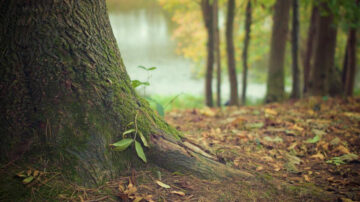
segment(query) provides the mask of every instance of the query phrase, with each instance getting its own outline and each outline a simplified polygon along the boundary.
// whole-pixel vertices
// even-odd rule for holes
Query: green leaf
[[[24,183],[22,184],[27,184],[33,181],[34,177],[32,176],[30,176],[26,178],[22,181]]]
[[[149,70],[147,71],[152,71],[158,68],[154,67],[151,67],[147,69]]]
[[[147,160],[146,157],[144,153],[143,149],[141,145],[138,141],[135,141],[135,146],[136,152],[139,158],[141,158],[146,164]]]
[[[314,137],[306,140],[306,143],[317,143],[321,138],[321,136],[319,135],[317,135]]]
[[[123,139],[113,144],[110,145],[115,147],[115,149],[113,150],[118,151],[123,151],[125,150],[132,144],[134,140],[129,138],[124,138],[126,139]]]
[[[135,129],[130,129],[126,131],[122,134],[124,136],[131,133],[135,132]]]
[[[137,67],[147,71],[151,71],[156,69],[156,67],[153,67],[147,68],[143,66],[139,66]]]
[[[147,141],[145,137],[141,131],[138,131],[138,133],[145,147],[149,147],[149,143],[148,145]]]
[[[156,103],[156,109],[158,113],[161,117],[164,117],[165,113],[164,111],[164,107],[160,104],[157,102]]]
[[[142,82],[138,80],[133,80],[131,81],[133,88],[136,88],[142,85],[148,86],[151,84],[148,82]]]

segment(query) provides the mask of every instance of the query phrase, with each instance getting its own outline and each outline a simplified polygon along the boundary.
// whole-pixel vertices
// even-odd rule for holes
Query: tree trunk
[[[248,51],[250,40],[251,27],[252,19],[252,7],[251,0],[248,0],[247,6],[246,8],[245,27],[245,36],[243,54],[242,56],[243,60],[243,69],[242,88],[242,94],[241,101],[242,105],[246,105],[246,91],[247,87],[248,67]]]
[[[97,185],[122,173],[128,166],[141,164],[132,147],[122,152],[113,151],[108,145],[122,139],[123,132],[134,127],[144,135],[151,146],[145,152],[150,161],[170,170],[175,170],[207,177],[222,177],[235,174],[246,175],[240,171],[231,170],[211,156],[190,143],[181,141],[178,132],[171,127],[153,112],[146,101],[137,95],[132,86],[123,63],[111,29],[104,1],[65,1],[43,0],[14,1],[8,0],[0,3],[0,36],[1,40],[0,49],[2,60],[0,67],[0,111],[2,115],[0,121],[0,137],[1,168],[7,167],[8,162],[18,161],[17,165],[26,165],[33,162],[41,163],[46,162],[48,171],[50,165],[60,170],[77,184]],[[142,141],[137,134],[137,141]]]
[[[318,11],[318,7],[315,5],[313,5],[311,17],[310,22],[310,26],[308,32],[308,36],[307,40],[306,51],[303,63],[304,68],[303,77],[303,95],[307,94],[309,82],[312,59],[314,57],[312,57],[314,49],[315,38],[317,31],[317,26],[316,26],[319,13]]]
[[[230,96],[229,105],[239,105],[238,92],[238,87],[236,69],[235,52],[234,48],[233,33],[234,16],[235,14],[234,9],[235,11],[235,0],[229,0],[228,3],[227,15],[226,30],[226,39],[227,51],[228,67],[228,71],[230,83]]]
[[[213,71],[214,59],[214,29],[213,22],[214,24],[213,17],[213,6],[214,5],[210,4],[210,0],[202,0],[201,3],[203,16],[205,25],[207,32],[208,37],[206,38],[208,39],[207,44],[207,60],[206,67],[205,88],[205,93],[206,105],[210,107],[213,107],[212,86]]]
[[[283,99],[284,95],[284,60],[288,29],[289,13],[291,1],[287,0],[277,0],[275,5],[275,9],[273,17],[273,27],[272,31],[271,44],[269,64],[267,82],[267,91],[265,100],[267,103],[279,101]]]
[[[298,0],[292,0],[293,15],[292,22],[292,81],[292,89],[291,98],[296,99],[300,98],[300,78],[298,63],[298,54],[299,34],[299,21],[298,4]]]
[[[221,105],[221,61],[220,42],[220,35],[218,21],[219,18],[218,13],[218,0],[214,0],[213,3],[213,24],[215,33],[214,34],[214,48],[215,54],[216,74],[216,81],[217,102],[217,106],[220,107]]]
[[[310,78],[309,85],[309,95],[316,96],[323,96],[328,94],[329,90],[329,77],[333,75],[334,71],[334,57],[335,53],[336,37],[337,31],[333,24],[333,17],[330,12],[328,8],[327,3],[321,3],[319,7],[327,11],[328,11],[329,15],[323,16],[319,16],[317,23],[318,31],[316,35],[315,46],[315,54],[313,68],[311,68]]]
[[[346,96],[352,96],[353,94],[354,86],[356,71],[356,30],[355,28],[351,28],[348,35],[347,47],[346,56],[344,57],[347,57],[346,62],[346,67],[345,71],[344,88],[344,92]]]

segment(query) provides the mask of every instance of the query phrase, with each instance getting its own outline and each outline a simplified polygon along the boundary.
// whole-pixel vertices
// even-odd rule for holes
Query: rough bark
[[[334,57],[335,53],[336,37],[337,31],[333,23],[333,18],[332,14],[328,10],[327,3],[321,3],[319,7],[320,8],[328,11],[329,15],[323,16],[319,16],[317,23],[318,31],[316,35],[315,46],[315,54],[313,67],[311,69],[309,85],[309,95],[316,96],[323,96],[329,94],[329,77],[335,75],[334,66]]]
[[[210,0],[202,0],[201,3],[202,11],[204,22],[207,32],[207,57],[206,66],[205,87],[205,101],[207,106],[211,107],[213,106],[212,87],[213,70],[214,64],[214,29],[213,22],[214,24],[213,17],[213,6],[210,2]]]
[[[318,7],[315,5],[313,5],[312,12],[310,20],[310,26],[308,30],[308,34],[306,46],[306,51],[303,63],[304,68],[303,75],[303,95],[307,94],[310,76],[311,65],[313,56],[315,39],[317,28],[316,23],[317,25],[316,19],[317,21],[319,13],[318,11]]]
[[[292,87],[291,98],[296,99],[300,98],[301,94],[300,93],[300,77],[298,63],[298,54],[299,34],[299,21],[298,4],[298,0],[292,0],[292,8],[293,12],[292,23]]]
[[[282,100],[284,96],[284,60],[288,29],[289,13],[291,1],[287,0],[277,0],[275,6],[273,17],[273,24],[271,40],[271,45],[269,62],[267,82],[266,103],[273,102]]]
[[[343,84],[344,84],[344,94],[347,96],[352,96],[353,94],[355,80],[356,70],[356,29],[352,27],[349,31],[348,36],[346,55],[345,54],[346,60],[346,67],[343,71],[345,76]]]
[[[235,52],[234,48],[233,33],[234,16],[235,14],[234,9],[235,11],[235,0],[229,0],[228,3],[227,13],[226,32],[226,39],[227,53],[228,71],[230,83],[230,96],[229,105],[239,105],[238,90],[238,86],[236,70]]]
[[[250,40],[251,27],[252,19],[252,5],[251,0],[249,0],[247,4],[246,10],[245,25],[245,36],[243,53],[242,57],[243,61],[243,67],[242,90],[242,94],[241,101],[242,105],[246,105],[246,91],[247,87],[248,69],[248,51]]]
[[[129,129],[129,123],[134,122],[137,129],[143,133],[150,144],[150,148],[144,151],[150,161],[166,168],[207,177],[223,177],[231,175],[250,176],[245,173],[227,168],[213,157],[194,145],[181,141],[178,132],[171,127],[153,112],[146,101],[137,95],[132,87],[111,29],[104,1],[93,1],[17,0],[7,0],[0,3],[0,36],[1,40],[0,49],[2,60],[0,67],[0,93],[1,97],[0,110],[1,115],[0,124],[0,139],[1,169],[7,166],[9,161],[25,164],[46,162],[47,166],[54,166],[75,182],[80,184],[97,185],[122,173],[129,164],[141,164],[132,148],[122,152],[113,151],[108,145],[121,139],[124,131]]]
[[[220,107],[221,105],[221,61],[220,42],[220,35],[218,21],[219,17],[218,12],[218,0],[214,0],[213,5],[213,10],[214,16],[213,14],[214,21],[213,19],[214,33],[214,47],[215,55],[216,75],[216,90],[217,96],[216,94],[217,100],[217,106]]]

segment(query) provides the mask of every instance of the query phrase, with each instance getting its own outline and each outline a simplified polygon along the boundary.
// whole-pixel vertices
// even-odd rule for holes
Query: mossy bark
[[[205,160],[199,164],[199,156],[180,141],[179,133],[171,127],[153,112],[146,101],[137,95],[132,87],[110,26],[105,1],[81,1],[33,0],[26,1],[18,0],[4,0],[0,6],[0,36],[2,40],[0,46],[1,59],[0,68],[0,91],[1,95],[0,112],[2,114],[0,122],[0,161],[2,169],[9,162],[17,160],[30,163],[44,159],[56,166],[79,184],[97,185],[120,174],[133,159],[137,159],[135,151],[113,152],[108,145],[121,139],[123,132],[129,128],[129,123],[134,122],[151,144],[150,149],[145,151],[153,161],[164,167],[193,171],[200,167],[213,167],[220,164],[205,156],[200,158]],[[196,174],[211,176],[216,170],[202,169]],[[172,156],[165,161],[158,156],[168,156]]]

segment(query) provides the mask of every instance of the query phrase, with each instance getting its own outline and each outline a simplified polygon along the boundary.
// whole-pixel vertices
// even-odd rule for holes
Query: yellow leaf
[[[310,182],[310,179],[308,175],[305,175],[303,176],[306,182]]]
[[[258,166],[256,169],[256,171],[260,171],[264,169],[264,167],[262,166]]]
[[[170,187],[170,186],[160,181],[156,180],[155,182],[160,186],[164,188],[169,189]]]
[[[339,145],[336,149],[335,147],[335,151],[337,151],[343,154],[349,154],[350,153],[349,149],[343,146],[344,145]]]
[[[119,183],[118,189],[122,194],[125,190],[125,189],[123,185]]]
[[[320,153],[318,153],[314,155],[310,156],[310,158],[314,158],[314,159],[318,158],[319,159],[324,160],[324,155],[319,152]]]
[[[180,191],[171,191],[171,193],[176,194],[180,196],[185,196],[185,193]]]
[[[34,177],[37,177],[39,175],[39,171],[37,170],[35,170],[33,174]]]
[[[274,111],[276,110],[266,108],[265,110],[265,114],[267,115],[271,115],[275,116],[278,115],[278,112]]]
[[[139,202],[144,198],[142,197],[137,197],[132,201],[135,202]]]

